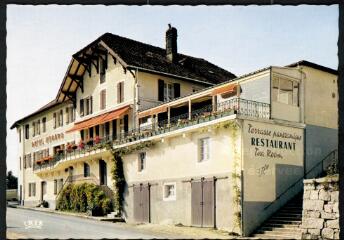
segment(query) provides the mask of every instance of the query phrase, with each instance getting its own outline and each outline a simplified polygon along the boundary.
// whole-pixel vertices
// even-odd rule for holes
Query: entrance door
[[[145,184],[141,184],[133,187],[134,210],[134,218],[136,222],[141,223],[149,223],[150,221],[150,187],[148,184],[144,185]]]
[[[104,160],[100,160],[99,163],[99,171],[100,185],[107,185],[107,165],[105,161]]]
[[[192,225],[200,227],[215,227],[214,215],[215,211],[215,200],[214,179],[202,179],[199,181],[195,181],[191,182],[191,203]]]
[[[46,194],[46,189],[47,191],[46,187],[47,183],[44,181],[42,181],[41,184],[41,201],[45,200],[44,199],[44,195]]]

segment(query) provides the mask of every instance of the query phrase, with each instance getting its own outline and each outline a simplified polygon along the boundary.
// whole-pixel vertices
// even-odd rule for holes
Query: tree
[[[17,177],[14,176],[12,172],[13,171],[8,171],[6,178],[6,181],[7,189],[17,189],[18,185],[18,181]]]

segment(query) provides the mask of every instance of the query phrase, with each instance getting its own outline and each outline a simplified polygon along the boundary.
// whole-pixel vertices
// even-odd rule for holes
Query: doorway
[[[44,199],[44,195],[46,194],[47,188],[47,182],[43,181],[41,183],[41,201],[45,200]]]
[[[103,160],[99,160],[99,177],[100,185],[107,185],[107,165],[105,161]]]
[[[191,217],[193,226],[204,227],[215,227],[215,183],[214,179],[206,179],[202,178],[201,180],[191,182]]]
[[[133,186],[133,190],[134,208],[134,218],[137,223],[149,223],[150,221],[150,188],[149,184],[139,184],[141,185],[137,185]]]

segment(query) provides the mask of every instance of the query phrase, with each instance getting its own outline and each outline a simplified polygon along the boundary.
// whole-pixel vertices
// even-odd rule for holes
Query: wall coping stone
[[[322,183],[329,182],[338,182],[339,180],[339,175],[337,174],[332,176],[320,178],[314,179],[305,179],[303,180],[304,184]]]

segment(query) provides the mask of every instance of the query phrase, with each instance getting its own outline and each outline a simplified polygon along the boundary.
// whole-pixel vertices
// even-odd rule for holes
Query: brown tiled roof
[[[166,51],[165,49],[137,41],[123,37],[109,33],[105,33],[96,40],[75,54],[74,56],[78,55],[86,49],[99,42],[102,41],[110,48],[126,63],[128,67],[144,69],[151,71],[163,73],[196,80],[212,84],[217,84],[235,78],[236,76],[230,72],[211,63],[201,58],[197,58],[178,53],[177,60],[173,63],[166,58]]]

